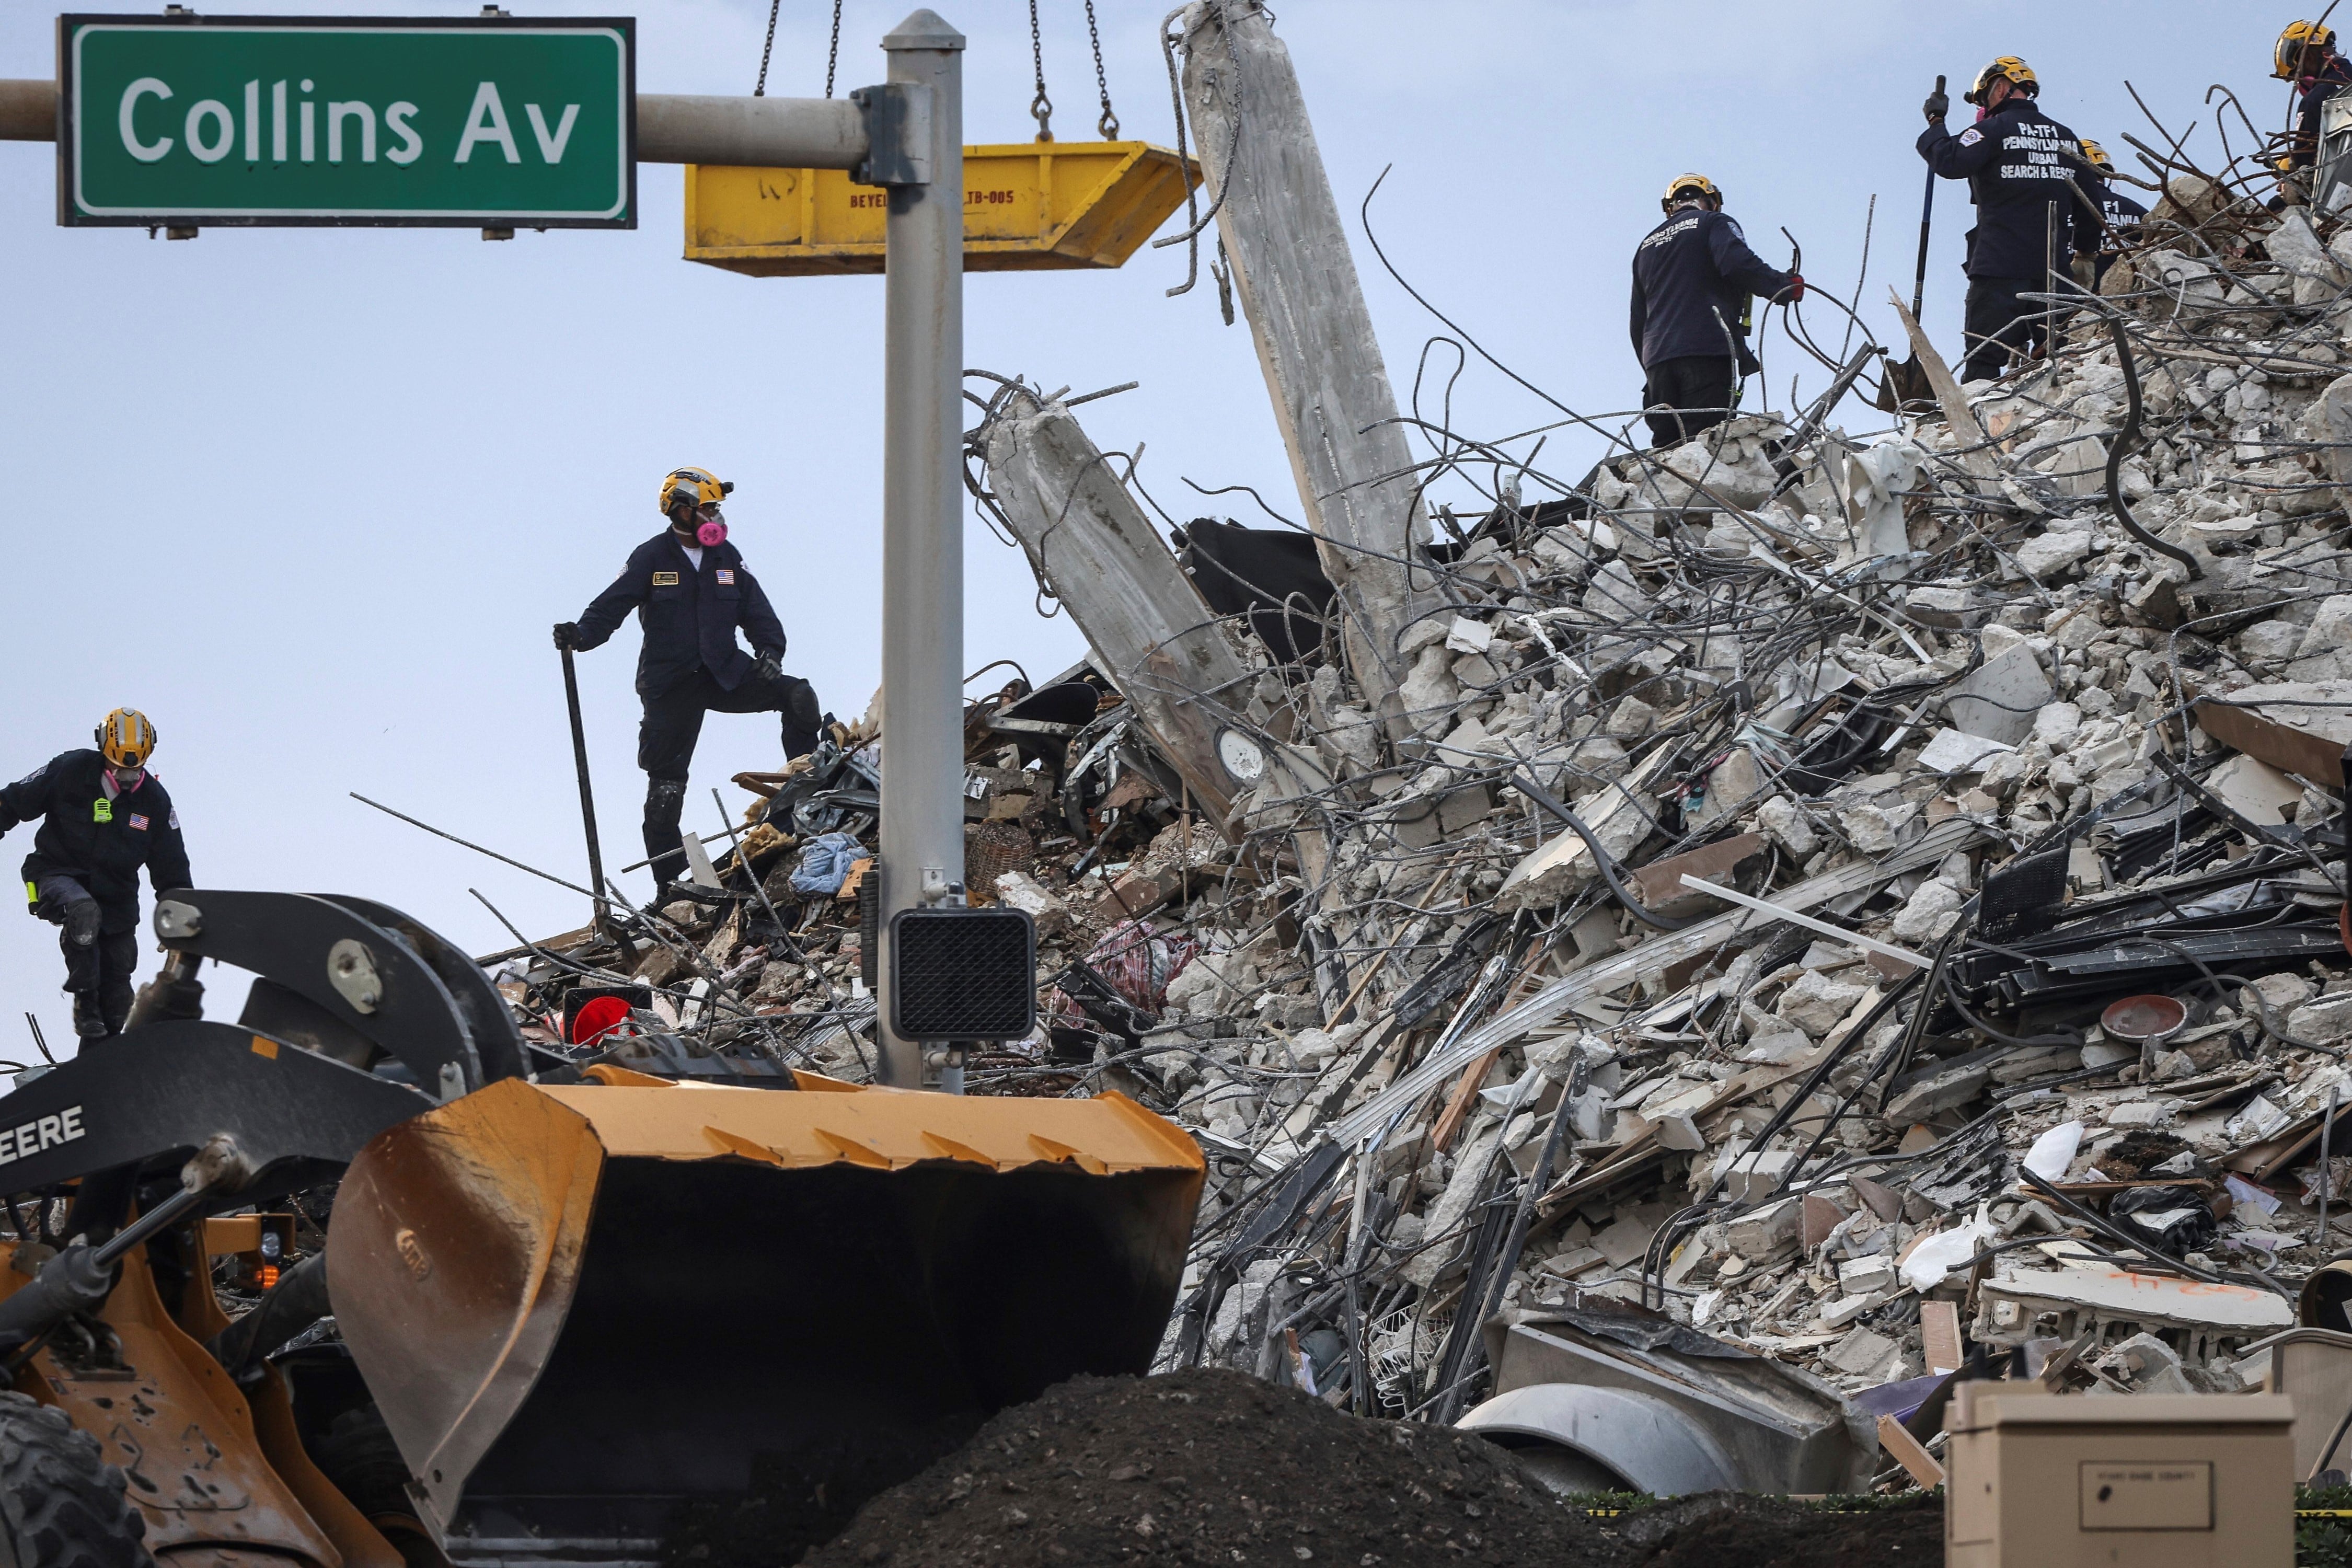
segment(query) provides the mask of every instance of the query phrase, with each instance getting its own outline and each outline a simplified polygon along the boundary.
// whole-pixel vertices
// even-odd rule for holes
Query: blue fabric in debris
[[[854,835],[835,831],[807,840],[802,849],[800,861],[789,879],[794,890],[805,896],[831,896],[838,893],[855,862],[866,854]]]

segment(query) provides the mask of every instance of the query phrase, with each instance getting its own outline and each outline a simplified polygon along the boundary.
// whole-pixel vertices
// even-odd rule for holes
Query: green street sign
[[[118,14],[60,16],[59,223],[67,225],[211,225],[635,227],[634,19],[626,18],[378,18],[130,17]]]

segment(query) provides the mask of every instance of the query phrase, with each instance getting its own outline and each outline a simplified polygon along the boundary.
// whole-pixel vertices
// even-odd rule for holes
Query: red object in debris
[[[2102,1014],[2100,1022],[2106,1034],[2135,1044],[2167,1038],[2186,1023],[2187,1008],[2172,996],[2150,994],[2123,998],[2110,1005]]]
[[[605,995],[591,998],[580,1007],[572,1023],[571,1043],[577,1047],[593,1045],[621,1024],[626,1017],[629,1010],[626,1001],[620,996]]]

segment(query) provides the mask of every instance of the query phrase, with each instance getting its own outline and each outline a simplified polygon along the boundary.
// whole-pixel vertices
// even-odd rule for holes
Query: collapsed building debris
[[[1580,479],[1537,466],[1550,428],[1483,441],[1420,413],[1391,422],[1429,451],[1315,479],[1360,514],[1289,533],[1169,516],[1055,395],[993,377],[969,447],[973,494],[1089,641],[1089,660],[1041,683],[1024,673],[967,709],[967,896],[1027,910],[1040,938],[1039,1027],[971,1056],[970,1093],[1129,1096],[1192,1130],[1212,1167],[1166,1367],[1235,1367],[1361,1414],[1469,1425],[1552,1449],[1562,1485],[1852,1487],[1907,1472],[1874,1448],[1871,1421],[1893,1420],[1930,1469],[1950,1377],[1998,1368],[2060,1390],[2230,1393],[2263,1380],[2275,1337],[2301,1321],[2352,1336],[2343,1283],[2303,1288],[2346,1245],[2352,927],[2345,899],[2345,754],[2352,735],[2352,222],[2253,196],[2243,171],[2200,174],[2179,148],[2148,159],[2164,195],[2093,298],[2071,298],[2063,351],[1997,384],[1961,388],[1903,313],[1932,402],[1862,437],[1829,417],[1880,348],[1866,342],[1808,412],[1740,416],[1675,449],[1616,446]],[[738,776],[758,798],[650,946],[627,954],[589,931],[493,956],[536,1039],[649,1070],[757,1080],[787,1065],[862,1082],[872,1076],[871,848],[885,725],[873,712],[780,773]],[[1575,1348],[1576,1381],[1780,1431],[1751,1465],[1722,1432],[1669,1464],[1531,1421],[1512,1335]],[[1440,531],[1393,559],[1361,543],[1380,526]]]

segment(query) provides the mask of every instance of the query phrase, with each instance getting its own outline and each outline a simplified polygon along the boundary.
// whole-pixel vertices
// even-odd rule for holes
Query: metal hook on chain
[[[1114,111],[1108,88],[1095,8],[1094,0],[1086,0],[1085,8],[1097,77],[1101,110],[1097,130],[1103,140],[1115,141],[1118,138],[1119,122]]]
[[[1050,125],[1053,105],[1047,94],[1042,62],[1042,41],[1039,23],[1037,0],[1030,0],[1029,10],[1031,22],[1035,87],[1030,111],[1038,123],[1037,142],[1051,142],[1054,139]]]

